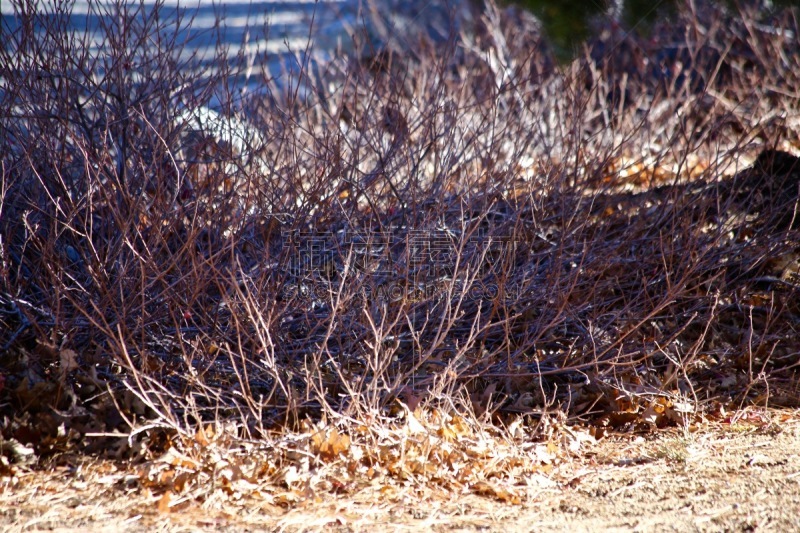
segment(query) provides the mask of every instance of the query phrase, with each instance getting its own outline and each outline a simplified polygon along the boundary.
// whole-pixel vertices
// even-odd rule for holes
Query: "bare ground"
[[[531,530],[690,531],[800,530],[800,417],[797,411],[759,411],[749,410],[724,423],[707,424],[690,429],[669,429],[646,435],[612,435],[584,445],[582,451],[554,469],[531,475],[525,482],[531,489],[521,504],[502,503],[466,490],[462,493],[422,486],[407,490],[384,486],[368,486],[345,495],[316,494],[288,508],[268,503],[255,492],[243,497],[210,497],[202,501],[167,501],[138,484],[136,470],[105,461],[87,461],[47,470],[19,470],[0,479],[0,525],[5,531],[70,530],[117,531],[183,531],[236,530],[259,531],[371,531],[378,527],[401,531],[527,531]]]

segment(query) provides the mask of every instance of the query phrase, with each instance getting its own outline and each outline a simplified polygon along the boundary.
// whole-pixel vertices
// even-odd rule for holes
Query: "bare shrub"
[[[648,38],[609,27],[570,65],[558,66],[533,20],[489,4],[472,27],[442,44],[425,39],[372,52],[367,46],[324,64],[310,63],[279,85],[262,69],[263,90],[237,101],[227,89],[235,73],[221,51],[213,73],[204,72],[197,58],[185,57],[172,22],[119,1],[94,33],[76,33],[64,26],[68,10],[45,16],[20,1],[15,28],[2,28],[2,223],[3,359],[14,378],[15,403],[25,403],[36,381],[51,381],[67,350],[77,353],[77,365],[56,379],[60,410],[81,405],[93,412],[120,411],[103,426],[107,432],[145,415],[180,432],[212,418],[237,420],[245,436],[262,436],[278,425],[297,427],[308,417],[364,421],[392,415],[399,400],[410,406],[431,403],[483,413],[534,413],[556,407],[573,414],[640,413],[660,397],[700,408],[714,398],[764,401],[764,384],[787,385],[796,369],[796,288],[790,272],[797,241],[795,213],[798,171],[786,141],[796,139],[797,23],[788,11],[765,19],[747,8],[735,17],[714,6],[688,7]],[[128,402],[97,394],[127,384]]]

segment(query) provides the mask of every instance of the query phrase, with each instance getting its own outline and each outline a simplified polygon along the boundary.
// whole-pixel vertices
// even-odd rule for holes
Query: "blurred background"
[[[187,44],[185,53],[211,58],[218,47],[224,47],[229,57],[254,58],[264,54],[273,75],[297,67],[312,49],[318,59],[349,52],[361,44],[367,51],[379,49],[389,40],[398,41],[402,50],[405,40],[413,41],[415,36],[424,32],[436,42],[444,42],[460,31],[468,30],[469,21],[483,12],[483,0],[275,0],[263,1],[219,0],[163,0],[161,16],[184,20],[177,27]],[[680,0],[519,0],[501,2],[501,5],[514,5],[531,13],[539,20],[559,60],[566,61],[573,57],[577,48],[592,34],[595,23],[611,19],[628,30],[646,33],[659,18],[673,16]],[[109,0],[77,0],[73,2],[47,0],[39,3],[39,9],[47,12],[70,11],[69,24],[77,31],[96,32],[102,17],[111,15],[113,2]],[[19,22],[14,16],[16,0],[3,0],[0,5],[3,29],[12,30]],[[144,14],[153,10],[157,0],[119,1],[130,11]],[[800,0],[772,0],[764,3],[766,8],[800,4]]]

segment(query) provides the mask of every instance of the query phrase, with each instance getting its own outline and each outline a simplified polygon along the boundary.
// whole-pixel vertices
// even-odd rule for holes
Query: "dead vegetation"
[[[174,23],[115,3],[113,16],[93,34],[74,34],[59,17],[37,15],[32,4],[18,2],[18,26],[3,25],[0,55],[0,403],[6,475],[28,455],[55,462],[72,450],[134,460],[140,485],[163,497],[159,507],[258,492],[275,505],[292,505],[320,491],[351,493],[369,483],[469,491],[511,502],[523,502],[527,480],[586,439],[619,430],[644,431],[718,417],[733,405],[798,405],[798,246],[798,24],[793,12],[692,5],[645,37],[607,23],[571,64],[557,65],[532,18],[491,5],[446,44],[419,40],[342,57],[273,79],[263,70],[260,90],[241,99],[229,86],[239,67],[221,60],[213,72],[182,52]],[[593,429],[572,429],[578,420]]]

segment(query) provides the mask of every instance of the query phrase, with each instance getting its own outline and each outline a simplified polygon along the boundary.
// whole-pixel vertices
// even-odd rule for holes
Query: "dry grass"
[[[578,453],[569,453],[566,446],[551,446],[546,453],[552,460],[525,477],[525,484],[516,489],[522,506],[500,501],[476,490],[445,488],[432,483],[415,483],[395,477],[342,485],[332,492],[320,484],[316,475],[299,490],[281,490],[268,478],[228,483],[229,468],[223,467],[206,483],[203,498],[195,498],[192,490],[177,494],[149,484],[142,489],[139,475],[132,474],[129,464],[83,457],[69,463],[33,471],[21,470],[0,480],[0,523],[11,526],[8,531],[90,529],[94,531],[209,531],[239,529],[258,531],[373,531],[377,525],[390,530],[474,531],[481,530],[528,531],[532,528],[554,530],[642,529],[653,530],[697,528],[702,530],[739,529],[755,526],[785,530],[795,528],[798,520],[797,481],[800,464],[796,451],[800,430],[797,413],[754,408],[739,413],[737,419],[660,432],[643,436],[617,435],[597,441],[585,441]],[[270,462],[267,448],[251,453]],[[682,453],[678,459],[672,452],[677,442]]]
[[[222,61],[211,75],[183,56],[172,25],[116,4],[118,16],[98,30],[103,49],[19,2],[20,27],[2,29],[0,105],[0,325],[3,438],[48,457],[74,448],[143,460],[140,483],[180,503],[193,498],[210,501],[220,483],[229,497],[248,490],[254,479],[272,479],[270,502],[290,506],[314,491],[349,490],[350,484],[412,480],[412,485],[478,492],[513,502],[530,475],[583,438],[566,420],[592,421],[596,438],[610,429],[648,430],[718,415],[722,405],[797,404],[797,199],[798,65],[797,21],[789,11],[765,15],[752,6],[734,14],[712,6],[688,7],[646,39],[609,24],[570,65],[557,66],[533,20],[489,5],[471,29],[438,46],[424,39],[371,54],[368,50],[287,76],[280,84],[263,73],[263,91],[242,100],[229,89],[238,67]]]

